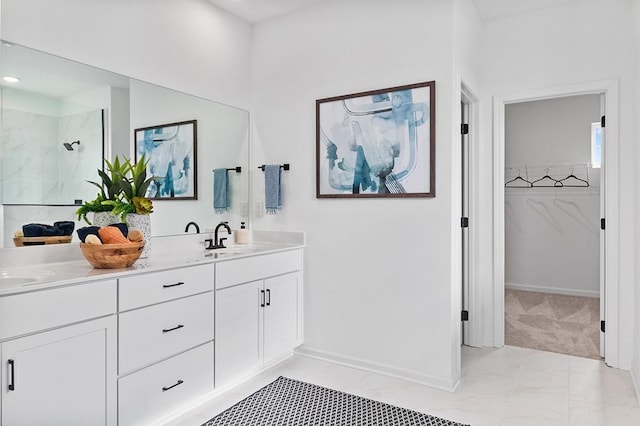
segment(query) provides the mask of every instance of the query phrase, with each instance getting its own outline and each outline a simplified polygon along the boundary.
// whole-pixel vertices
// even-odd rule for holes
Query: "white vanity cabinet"
[[[72,425],[117,425],[116,388],[116,280],[100,281],[0,297],[0,349],[2,361],[1,384],[1,424],[5,426],[57,424]]]
[[[124,426],[149,424],[214,389],[213,350],[214,328],[214,264],[205,264],[163,271],[140,274],[119,279],[118,349],[119,369],[118,386],[119,424]]]
[[[216,320],[215,359],[216,387],[229,383],[234,379],[250,374],[264,365],[291,353],[302,341],[302,249],[262,255],[233,260],[216,264]]]
[[[166,420],[215,393],[216,388],[257,372],[289,355],[302,341],[302,283],[303,249],[299,246],[236,257],[231,256],[204,263],[154,266],[122,271],[98,271],[93,278],[85,278],[86,268],[70,272],[65,264],[51,264],[51,269],[65,280],[29,289],[17,286],[15,292],[0,294],[0,426],[60,425],[125,426],[154,424]]]

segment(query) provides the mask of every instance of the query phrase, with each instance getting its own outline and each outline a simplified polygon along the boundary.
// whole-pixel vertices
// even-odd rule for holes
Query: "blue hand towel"
[[[229,212],[230,206],[230,196],[228,176],[228,172],[226,168],[214,169],[213,199],[214,197],[213,205],[215,213],[223,214]]]
[[[278,214],[282,206],[281,189],[281,172],[280,165],[265,165],[264,171],[265,179],[265,206],[267,214]]]

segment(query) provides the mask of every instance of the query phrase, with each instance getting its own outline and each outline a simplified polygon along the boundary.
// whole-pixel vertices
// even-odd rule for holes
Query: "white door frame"
[[[465,326],[464,344],[476,347],[482,347],[482,334],[483,318],[481,298],[481,292],[479,286],[479,265],[478,258],[480,250],[479,244],[480,240],[479,236],[478,215],[479,195],[480,189],[478,185],[479,179],[479,166],[478,162],[479,154],[479,110],[478,105],[479,99],[465,82],[461,80],[461,101],[468,106],[468,118],[469,132],[467,140],[468,144],[468,210],[469,223],[468,234],[468,293],[465,297],[468,302],[469,318],[468,322]]]
[[[619,83],[617,79],[611,79],[552,88],[534,89],[493,97],[493,196],[494,204],[493,209],[494,227],[493,250],[493,330],[484,330],[493,333],[493,347],[504,347],[505,228],[504,206],[505,134],[505,104],[587,94],[603,94],[605,98],[606,124],[606,152],[604,174],[605,205],[603,215],[606,221],[605,257],[604,261],[605,277],[605,312],[606,328],[605,339],[606,355],[605,362],[611,367],[619,367],[619,308],[619,274],[618,253],[619,233],[618,170],[619,156],[618,152],[619,124]]]

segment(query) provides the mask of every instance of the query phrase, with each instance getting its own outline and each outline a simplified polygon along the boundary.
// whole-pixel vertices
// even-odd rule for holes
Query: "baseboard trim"
[[[408,370],[401,369],[387,365],[372,362],[358,358],[346,356],[334,353],[323,351],[302,346],[295,350],[296,354],[357,369],[384,375],[398,378],[441,390],[449,392],[454,392],[459,383],[459,380],[453,381],[449,381],[435,378]]]
[[[505,283],[505,288],[513,290],[535,292],[558,294],[564,295],[585,297],[600,298],[600,291],[579,290],[563,288],[552,287],[532,285],[521,284],[511,283]]]
[[[638,381],[634,373],[634,369],[632,367],[629,371],[636,397],[638,404],[640,404],[640,389]]]

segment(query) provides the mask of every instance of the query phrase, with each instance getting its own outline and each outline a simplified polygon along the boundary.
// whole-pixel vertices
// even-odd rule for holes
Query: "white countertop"
[[[127,275],[164,270],[193,265],[220,262],[241,258],[297,249],[304,247],[304,235],[300,238],[274,238],[270,241],[258,241],[245,245],[233,245],[225,249],[204,250],[199,241],[195,245],[191,242],[184,243],[186,239],[153,239],[150,254],[147,258],[139,259],[132,267],[117,269],[96,269],[83,258],[77,243],[61,248],[43,248],[28,254],[35,254],[36,260],[25,264],[15,260],[13,262],[5,255],[0,268],[0,297],[78,283],[108,279],[115,279]],[[19,255],[25,255],[30,248],[12,248],[10,254],[15,258],[17,253],[13,250],[21,251]],[[68,254],[69,261],[59,261],[64,255],[50,253],[63,250]],[[37,259],[45,259],[38,264]]]

